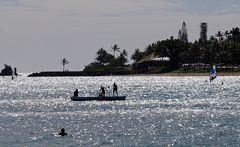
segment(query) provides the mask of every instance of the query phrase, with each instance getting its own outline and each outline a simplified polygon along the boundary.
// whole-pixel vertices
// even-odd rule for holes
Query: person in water
[[[101,86],[100,90],[101,92],[100,96],[105,97],[105,90],[106,88],[102,86]]]
[[[63,136],[67,136],[67,133],[66,133],[64,128],[62,128],[60,133],[57,135]]]
[[[118,95],[118,91],[117,93],[118,88],[115,82],[114,81],[113,88],[113,97],[116,92],[117,97]]]
[[[78,90],[77,88],[74,92],[74,96],[78,96]]]

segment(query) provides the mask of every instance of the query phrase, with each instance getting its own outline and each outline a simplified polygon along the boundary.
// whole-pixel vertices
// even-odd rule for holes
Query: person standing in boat
[[[74,92],[74,96],[76,96],[77,98],[78,94],[78,90],[77,88]]]
[[[100,90],[101,92],[100,96],[105,97],[105,90],[106,88],[102,86],[101,86]]]
[[[118,91],[117,93],[118,88],[115,82],[114,81],[113,88],[113,97],[116,92],[117,97],[118,95]]]

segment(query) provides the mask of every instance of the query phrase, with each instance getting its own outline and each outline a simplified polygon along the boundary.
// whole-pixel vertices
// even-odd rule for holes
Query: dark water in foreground
[[[164,77],[150,76],[146,77],[142,76],[96,77],[78,77],[56,78],[28,78],[23,76],[13,81],[9,78],[0,78],[0,146],[98,146],[205,146],[239,146],[240,142],[240,77],[219,77],[212,83],[206,82],[209,77]],[[107,86],[111,86],[114,81],[119,85],[119,92],[123,95],[127,95],[127,100],[111,102],[100,101],[74,102],[70,101],[70,97],[75,89],[78,88],[81,96],[93,96],[101,85]],[[57,134],[63,126],[69,135],[68,137],[59,137]],[[225,83],[221,86],[222,81]]]

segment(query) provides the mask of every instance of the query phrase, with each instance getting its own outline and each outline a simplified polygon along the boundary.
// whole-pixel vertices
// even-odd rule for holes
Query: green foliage
[[[86,66],[85,65],[84,71],[97,72],[109,72],[107,71],[113,72],[119,69],[120,68],[125,67],[127,62],[128,62],[127,58],[127,54],[126,50],[122,50],[121,52],[119,47],[115,44],[113,48],[117,49],[114,51],[119,51],[120,53],[120,55],[116,57],[113,55],[109,53],[104,49],[102,48],[97,51],[96,56],[96,61],[93,62]]]
[[[142,59],[143,57],[143,52],[139,51],[141,50],[137,48],[137,50],[136,48],[132,56],[131,55],[131,59],[135,61],[136,62]]]
[[[179,66],[181,62],[180,58],[186,46],[186,43],[178,39],[175,39],[171,37],[171,39],[170,39],[159,41],[150,45],[145,49],[144,53],[140,53],[143,54],[145,56],[149,55],[153,53],[161,57],[168,57],[172,60],[170,60],[172,66]]]
[[[117,60],[116,64],[117,62],[117,66],[124,66],[127,62],[127,54],[126,50],[124,50],[120,53],[119,57],[116,58],[116,62]]]
[[[4,75],[9,75],[7,76],[12,75],[13,71],[11,66],[6,64],[4,64],[4,69],[1,70],[1,74]]]
[[[188,43],[188,36],[186,24],[187,23],[183,22],[182,27],[181,31],[180,29],[179,32],[178,36],[181,41],[185,43]]]
[[[114,58],[114,56],[108,53],[105,49],[102,48],[98,50],[97,53],[96,61],[100,64],[103,65],[110,63]]]
[[[200,35],[199,42],[204,43],[207,41],[207,33],[208,27],[207,23],[204,22],[200,24]]]
[[[229,31],[225,31],[225,33],[218,31],[215,36],[211,36],[208,41],[207,36],[207,23],[203,23],[199,26],[201,26],[201,35],[199,41],[191,42],[186,44],[182,39],[175,39],[173,38],[160,41],[150,44],[140,55],[139,50],[135,50],[134,55],[132,59],[136,62],[136,59],[140,60],[142,58],[135,58],[143,54],[143,57],[151,54],[152,53],[161,57],[170,57],[171,67],[178,67],[183,64],[188,63],[197,63],[212,64],[235,65],[240,65],[240,29],[237,27]],[[179,35],[181,35],[181,31],[179,31]]]
[[[89,72],[96,72],[103,71],[104,67],[103,65],[97,62],[93,62],[89,64],[90,65],[85,66],[84,71]]]
[[[180,38],[176,39],[172,38],[155,42],[147,46],[143,51],[139,51],[141,50],[136,48],[131,58],[134,62],[136,62],[153,53],[159,57],[166,57],[170,58],[170,64],[163,68],[175,69],[179,68],[182,64],[205,65],[209,65],[214,64],[231,66],[236,65],[240,65],[240,29],[237,27],[231,29],[224,32],[219,31],[213,36],[207,38],[207,23],[201,23],[200,28],[201,28],[200,37],[199,41],[191,42],[187,42],[187,35],[186,26],[187,25],[183,24],[183,29],[179,31]],[[106,50],[102,48],[97,51],[97,55],[96,60],[85,67],[84,71],[119,71],[119,68],[126,67],[127,59],[127,53],[125,49],[121,51],[117,44],[110,48],[114,51],[114,55],[110,54]],[[115,58],[115,52],[118,51],[119,55]],[[181,36],[185,31],[185,37]]]

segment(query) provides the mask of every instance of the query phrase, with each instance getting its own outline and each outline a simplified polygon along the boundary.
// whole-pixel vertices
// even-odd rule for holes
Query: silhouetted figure
[[[74,96],[78,96],[78,90],[77,88],[74,92]]]
[[[14,71],[14,75],[17,76],[18,76],[17,72],[17,68],[15,66],[13,73]]]
[[[115,82],[114,81],[113,88],[113,97],[116,92],[117,97],[118,95],[118,91],[117,93],[118,88]]]
[[[57,135],[66,136],[67,136],[67,133],[66,133],[64,128],[62,128],[60,133]]]
[[[101,90],[100,96],[105,97],[105,90],[106,88],[102,86],[101,85],[100,92]]]

